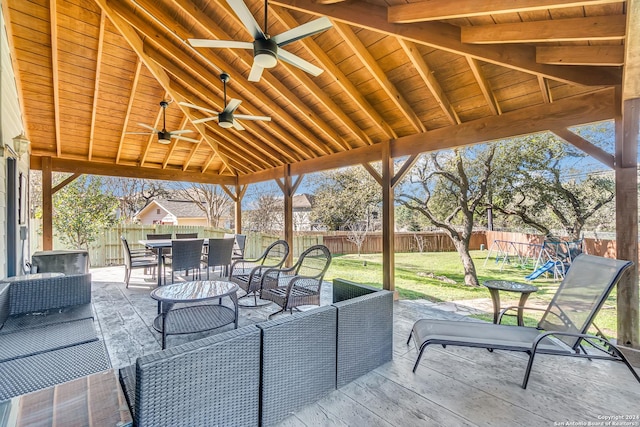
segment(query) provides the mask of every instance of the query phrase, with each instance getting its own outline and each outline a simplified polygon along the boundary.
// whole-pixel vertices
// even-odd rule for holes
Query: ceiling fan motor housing
[[[277,63],[277,55],[278,47],[276,42],[271,39],[257,39],[253,41],[254,49],[254,60],[263,68],[273,68]]]
[[[162,144],[169,144],[170,142],[171,136],[170,132],[166,131],[159,131],[158,134],[158,142]]]
[[[233,126],[233,113],[231,112],[226,112],[224,111],[218,114],[218,122],[219,126],[225,128],[229,128]]]

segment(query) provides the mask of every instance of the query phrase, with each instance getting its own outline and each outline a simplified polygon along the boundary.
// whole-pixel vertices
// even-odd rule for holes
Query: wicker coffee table
[[[156,330],[162,334],[162,349],[166,349],[166,335],[188,334],[212,330],[233,323],[236,329],[238,325],[238,308],[236,291],[240,288],[232,282],[217,280],[219,281],[196,281],[180,283],[159,287],[151,292],[151,297],[159,302],[159,314],[154,320],[153,325]],[[174,304],[182,304],[207,301],[218,300],[217,304],[204,304],[190,305],[174,308]],[[224,297],[229,297],[233,304],[233,308],[221,304]]]

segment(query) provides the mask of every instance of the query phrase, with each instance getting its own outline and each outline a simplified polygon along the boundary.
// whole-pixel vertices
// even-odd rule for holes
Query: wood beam
[[[395,132],[377,111],[371,103],[369,103],[355,86],[334,62],[310,36],[300,41],[306,50],[317,62],[321,64],[327,74],[331,75],[334,81],[339,85],[341,89],[380,130],[385,133],[388,138],[394,138],[398,136]],[[285,9],[272,7],[269,12],[284,24],[291,28],[298,26],[299,22]],[[366,142],[373,143],[369,137]]]
[[[57,0],[53,0],[49,2],[50,18],[51,44],[52,77],[52,81],[54,104],[54,116],[55,130],[54,128],[56,153],[59,158],[61,154],[60,117],[61,112],[60,109],[59,84],[58,49],[57,15]]]
[[[370,163],[363,163],[362,165],[376,181],[379,185],[383,185],[382,177],[380,173],[374,168],[372,166]]]
[[[53,231],[52,214],[53,210],[52,195],[52,161],[51,157],[43,157],[41,160],[41,165],[40,169],[42,170],[42,199],[43,221],[42,227],[43,231],[43,250],[53,250]],[[35,169],[32,166],[31,169]]]
[[[406,119],[417,132],[425,132],[426,128],[410,105],[403,96],[389,79],[373,57],[351,28],[344,24],[335,22],[334,28],[363,64],[391,100]]]
[[[236,176],[188,171],[183,171],[179,169],[166,169],[146,167],[144,168],[119,164],[96,162],[79,162],[75,160],[62,158],[54,158],[49,161],[51,170],[58,172],[63,172],[132,178],[152,179],[217,184],[235,184],[236,180]],[[34,170],[43,170],[47,157],[31,156],[30,168]]]
[[[611,16],[593,16],[577,18],[497,24],[461,27],[461,39],[463,43],[480,44],[519,43],[552,42],[608,40],[621,40],[625,37],[626,23],[625,15],[613,15]]]
[[[178,139],[174,138],[172,138],[172,140],[169,145],[169,149],[168,149],[162,164],[162,168],[165,169],[167,166],[169,161],[172,156],[179,141]],[[178,127],[178,130],[183,130],[188,122],[188,118],[185,116],[181,121]],[[182,169],[185,170],[185,168]]]
[[[237,184],[233,186],[235,192],[233,192],[225,185],[221,185],[221,187],[226,194],[231,198],[234,203],[235,225],[235,234],[242,234],[242,209],[241,204],[248,185],[239,185]]]
[[[387,22],[387,8],[358,0],[354,0],[336,5],[323,5],[315,3],[314,0],[270,0],[270,4],[316,15],[330,17],[334,21],[356,26],[380,33],[406,39],[414,42],[460,55],[470,56],[476,59],[524,72],[543,75],[548,78],[567,83],[591,86],[608,86],[620,84],[622,76],[621,71],[607,67],[561,66],[538,64],[535,60],[535,47],[518,45],[476,45],[462,43],[460,39],[460,28],[442,22],[424,22],[408,24],[396,24]]]
[[[392,186],[394,189],[397,185],[406,175],[413,167],[419,158],[419,154],[414,154],[409,157],[402,165],[400,169],[395,173],[391,181]]]
[[[182,170],[186,171],[193,160],[194,157],[196,153],[199,149],[204,138],[202,137],[201,136],[198,143],[194,144],[192,142],[192,147],[190,152],[188,156],[183,165]]]
[[[80,176],[82,174],[76,173],[74,173],[61,182],[51,189],[51,191],[52,195],[63,188],[67,185],[72,182]]]
[[[141,60],[138,58],[132,84],[130,91],[129,98],[125,115],[122,128],[121,135],[116,156],[115,163],[120,163],[120,158],[121,156],[129,120],[133,104],[135,99],[135,95],[137,88],[140,76],[142,64]]]
[[[407,23],[472,17],[495,14],[528,12],[550,10],[561,8],[577,7],[615,3],[619,4],[620,0],[521,0],[515,2],[511,0],[495,0],[488,2],[473,0],[458,0],[454,2],[447,0],[429,0],[412,3],[389,6],[388,11],[388,23]]]
[[[566,141],[602,163],[611,169],[615,168],[614,156],[597,146],[566,128],[550,129],[555,134]]]
[[[91,115],[91,119],[89,143],[87,158],[90,162],[92,159],[93,147],[94,141],[95,125],[97,113],[97,109],[99,100],[100,74],[102,62],[102,56],[104,41],[106,18],[105,13],[101,11],[99,36],[98,41],[98,49],[96,59],[96,67],[94,81],[94,89],[92,110]]]
[[[493,115],[500,115],[502,112],[495,96],[491,88],[489,83],[482,72],[480,64],[478,60],[470,56],[466,56],[466,59],[469,66],[491,111]]]
[[[146,158],[152,145],[158,136],[152,131],[147,139],[147,142],[141,154],[140,162],[140,166],[143,167],[146,161]],[[154,129],[158,129],[161,120],[163,116],[163,108],[159,107],[157,115],[153,125]],[[167,100],[168,95],[165,91],[164,97],[163,95],[163,100]]]
[[[459,124],[461,121],[441,86],[435,77],[432,71],[418,50],[417,46],[412,42],[398,38],[399,43],[416,70],[451,124]]]
[[[586,65],[609,66],[620,66],[624,65],[624,45],[614,46],[593,45],[591,46],[536,46],[536,62],[545,64],[566,65]]]
[[[537,76],[538,82],[541,92],[544,103],[550,103],[553,101],[548,83],[546,79],[542,76]]]
[[[625,63],[623,75],[622,92],[622,99],[624,100],[640,98],[640,0],[627,0],[625,3],[626,7],[627,21],[627,34],[624,42],[625,50],[625,55],[624,59]]]
[[[640,349],[640,330],[639,307],[640,302],[638,284],[638,172],[637,166],[638,142],[640,135],[640,98],[626,100],[622,100],[622,88],[616,93],[619,104],[616,116],[616,167],[615,171],[616,193],[616,242],[617,258],[633,261],[633,266],[628,273],[624,275],[617,285],[617,343],[624,346]]]

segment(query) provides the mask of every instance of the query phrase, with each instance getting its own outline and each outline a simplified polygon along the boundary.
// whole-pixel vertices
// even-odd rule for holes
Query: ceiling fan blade
[[[312,64],[298,56],[282,49],[278,49],[278,57],[284,61],[298,68],[299,68],[315,77],[322,73],[324,70]]]
[[[188,133],[192,133],[195,131],[191,130],[185,129],[184,130],[180,130],[170,131],[169,133],[173,135],[178,135]]]
[[[233,126],[236,130],[241,131],[246,129],[237,121],[237,120],[233,120]]]
[[[237,119],[245,120],[264,121],[271,121],[271,117],[263,116],[244,115],[242,114],[234,114],[234,118]]]
[[[171,139],[172,138],[179,140],[183,140],[189,142],[195,143],[199,143],[201,141],[195,139],[181,136],[175,135],[171,135]]]
[[[188,39],[188,41],[193,47],[216,48],[232,48],[253,49],[253,44],[250,42],[234,41],[220,40],[198,39]]]
[[[251,69],[248,79],[248,81],[255,82],[261,81],[260,80],[261,76],[264,69],[260,66],[254,62]]]
[[[179,102],[179,105],[192,108],[195,109],[206,112],[208,113],[217,115],[218,113],[219,112],[210,109],[193,104],[185,102]]]
[[[332,27],[331,21],[326,17],[321,17],[321,18],[308,22],[297,27],[293,28],[271,38],[278,44],[279,48],[280,47],[309,36],[317,34]]]
[[[266,38],[264,33],[259,26],[251,12],[247,7],[243,0],[227,0],[227,2],[234,11],[237,16],[242,22],[245,27],[254,39],[262,39]]]
[[[141,123],[138,123],[138,125],[153,131],[155,133],[160,132],[159,130],[149,125]]]
[[[223,112],[232,113],[238,108],[242,101],[237,99],[231,99],[224,110],[223,111]]]
[[[218,119],[218,117],[205,117],[207,118],[197,119],[192,121],[193,125],[194,124],[204,123],[210,121],[214,121]]]

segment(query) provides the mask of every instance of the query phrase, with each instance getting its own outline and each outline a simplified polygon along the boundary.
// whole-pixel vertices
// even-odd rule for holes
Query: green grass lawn
[[[462,265],[457,252],[431,252],[429,253],[395,253],[395,285],[401,299],[424,299],[434,302],[455,301],[482,298],[489,298],[489,291],[483,286],[473,288],[465,285]],[[382,288],[382,254],[366,254],[360,255],[350,254],[348,255],[335,255],[325,278],[329,280],[338,277]],[[487,251],[471,251],[480,284],[486,280],[507,280],[525,282],[524,277],[533,271],[533,266],[521,267],[511,264],[505,264],[502,271],[493,258],[489,259],[484,267]],[[538,287],[538,291],[530,296],[527,305],[534,304],[547,305],[556,291],[559,282],[554,281],[552,277],[546,278],[542,276],[531,283]],[[596,323],[607,335],[615,336],[616,328],[615,289],[596,319]],[[541,313],[525,313],[525,324],[535,325]],[[503,307],[505,301],[517,301],[519,294],[500,292]],[[491,322],[492,314],[475,316]],[[515,324],[515,318],[506,318],[505,324]]]

